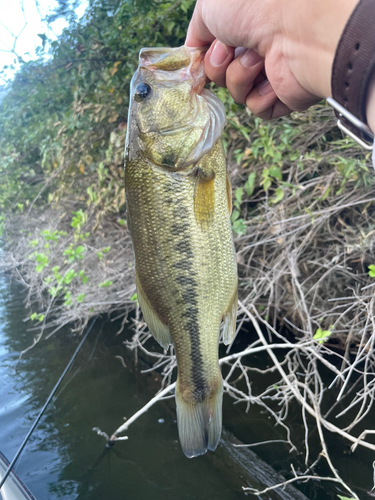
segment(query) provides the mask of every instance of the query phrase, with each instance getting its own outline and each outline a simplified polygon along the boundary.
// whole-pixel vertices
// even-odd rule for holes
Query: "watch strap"
[[[367,94],[371,78],[375,70],[375,0],[360,0],[351,15],[343,31],[336,50],[332,70],[331,86],[333,99],[363,123],[367,125],[366,112],[366,106]],[[371,140],[363,130],[359,130],[341,114],[336,111],[345,126],[367,140]]]

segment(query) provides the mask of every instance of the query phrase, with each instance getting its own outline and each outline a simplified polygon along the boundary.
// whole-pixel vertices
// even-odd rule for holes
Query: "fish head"
[[[140,154],[154,165],[173,171],[190,170],[203,155],[210,151],[221,134],[225,123],[225,113],[221,102],[210,92],[204,88],[206,81],[204,70],[204,49],[191,49],[183,46],[178,48],[147,48],[141,50],[139,66],[132,80],[131,87],[131,101],[129,113],[127,147],[130,157]]]

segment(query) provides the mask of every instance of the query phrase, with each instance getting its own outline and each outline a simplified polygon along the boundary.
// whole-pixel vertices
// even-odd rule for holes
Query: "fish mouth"
[[[151,48],[145,48],[141,50],[139,58],[139,69],[145,69],[151,71],[155,80],[165,82],[181,82],[185,80],[192,80],[192,88],[198,95],[202,91],[207,80],[204,70],[204,57],[208,47],[191,48],[184,45],[177,48],[167,48],[163,47]]]
[[[226,120],[224,107],[219,98],[203,87],[207,80],[204,70],[204,57],[208,47],[191,48],[184,46],[176,48],[170,48],[162,47],[141,49],[138,69],[134,75],[131,83],[130,94],[133,95],[135,89],[140,83],[155,84],[159,87],[169,88],[186,81],[190,89],[192,99],[196,101],[194,105],[195,113],[180,116],[178,122],[170,120],[146,123],[135,120],[133,126],[133,131],[140,137],[144,134],[149,136],[155,134],[162,136],[184,132],[188,133],[192,126],[196,130],[201,127],[201,134],[198,134],[196,143],[188,154],[184,156],[184,160],[173,167],[163,164],[163,168],[167,167],[170,171],[179,173],[186,168],[196,164],[206,153],[210,152],[222,133]],[[133,98],[129,110],[129,122],[136,111],[138,104]],[[206,119],[198,124],[197,117],[203,112]],[[131,139],[129,134],[125,147],[129,147]]]

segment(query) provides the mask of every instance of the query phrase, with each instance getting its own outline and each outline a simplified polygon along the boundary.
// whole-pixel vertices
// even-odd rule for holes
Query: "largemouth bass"
[[[231,201],[231,187],[227,176],[225,156],[220,137],[225,123],[225,113],[221,101],[209,91],[203,88],[205,81],[202,50],[184,47],[176,48],[149,48],[141,50],[139,66],[132,80],[125,157],[125,180],[128,224],[134,246],[137,294],[144,318],[155,339],[166,349],[172,343],[175,349],[178,367],[176,390],[177,422],[181,446],[186,457],[194,457],[216,448],[221,436],[223,383],[218,360],[218,345],[222,320],[224,344],[230,343],[235,331],[237,304],[237,266],[230,221]]]

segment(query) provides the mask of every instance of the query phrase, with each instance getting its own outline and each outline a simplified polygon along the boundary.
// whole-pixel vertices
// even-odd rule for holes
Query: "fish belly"
[[[176,394],[179,434],[183,450],[188,457],[202,454],[208,449],[215,449],[221,432],[222,379],[218,362],[218,345],[221,321],[231,308],[236,307],[237,289],[237,269],[228,208],[225,158],[220,140],[202,164],[214,171],[212,214],[205,214],[203,222],[197,216],[195,198],[197,191],[197,176],[169,172],[153,165],[145,160],[134,160],[127,162],[125,174],[128,221],[134,248],[136,277],[139,301],[147,323],[157,340],[165,346],[172,341],[175,348],[178,367],[178,376]]]

